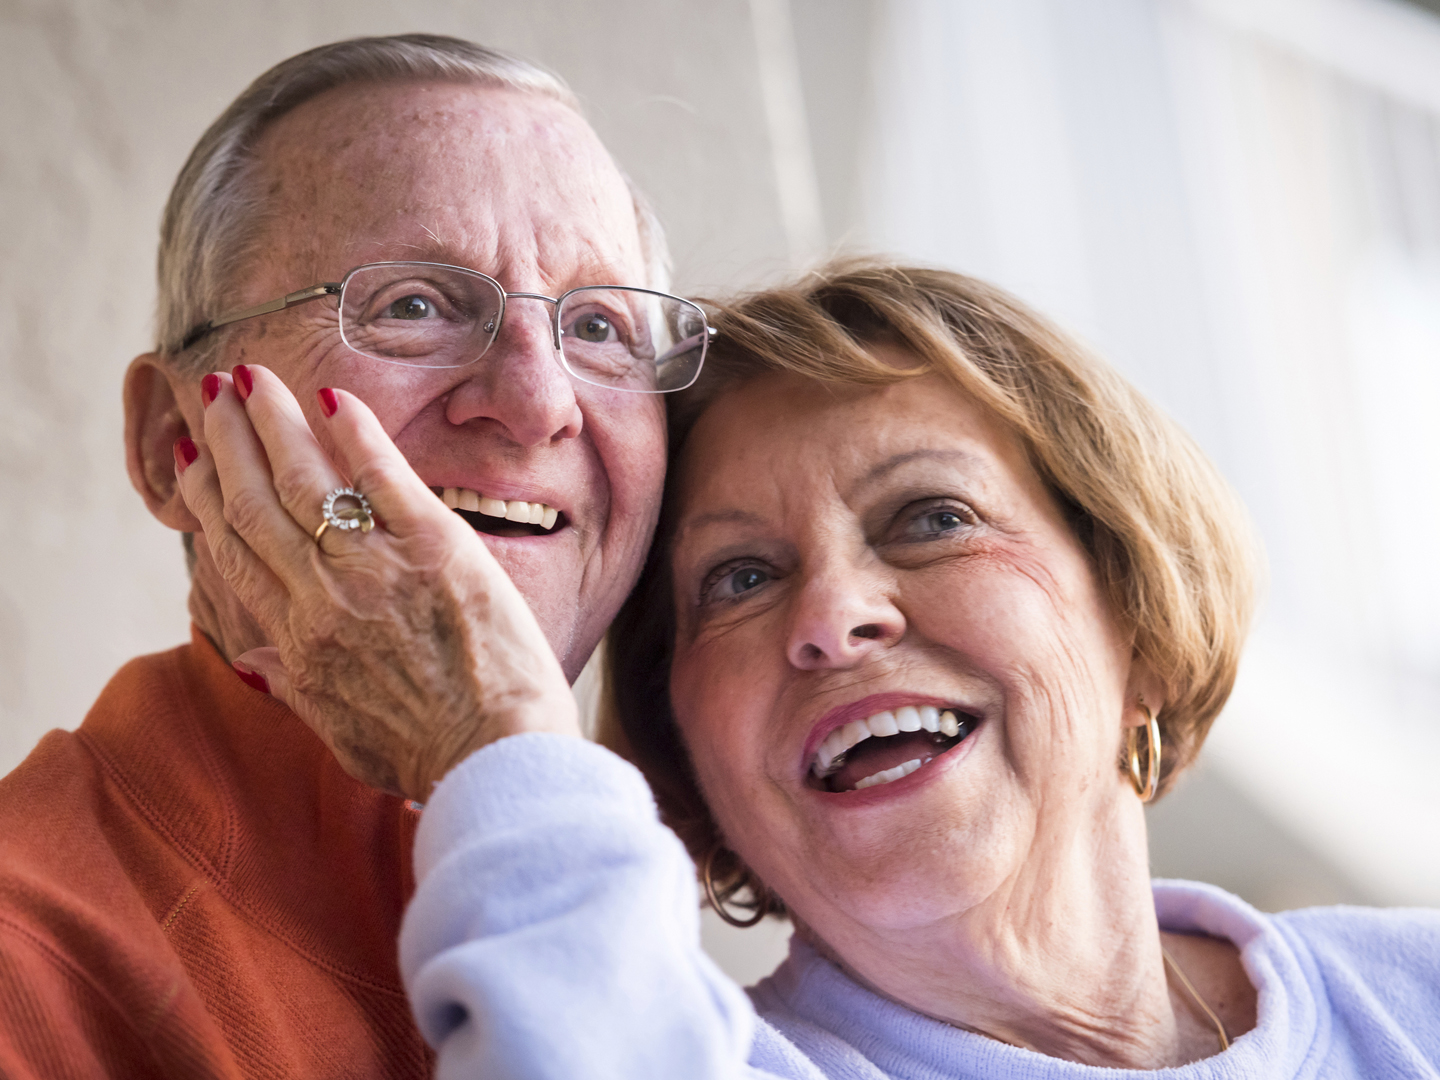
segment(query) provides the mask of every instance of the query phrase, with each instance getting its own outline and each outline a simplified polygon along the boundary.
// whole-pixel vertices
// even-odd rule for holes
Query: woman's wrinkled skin
[[[1150,888],[1143,807],[1116,763],[1126,728],[1144,721],[1138,700],[1163,708],[1163,694],[1108,608],[1087,557],[1019,443],[953,387],[932,375],[877,389],[817,384],[770,374],[723,396],[699,419],[682,458],[673,564],[678,630],[671,682],[674,709],[708,803],[730,846],[785,902],[806,935],[862,982],[922,1013],[1045,1054],[1098,1065],[1152,1068],[1200,1059],[1218,1051],[1217,1034],[1181,993],[1168,991]],[[825,792],[808,774],[817,725],[847,706],[865,716],[907,703],[949,703],[981,719],[977,730],[956,747],[900,781],[851,792]],[[1236,1035],[1253,1026],[1254,993],[1229,943],[1166,934],[1166,942]]]

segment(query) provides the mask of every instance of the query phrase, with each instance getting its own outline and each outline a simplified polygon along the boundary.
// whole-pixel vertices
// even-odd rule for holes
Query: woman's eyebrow
[[[755,525],[764,521],[760,515],[737,508],[710,511],[682,520],[676,534],[682,536],[703,529],[719,525],[735,524],[746,525]]]
[[[964,465],[983,471],[989,472],[989,463],[982,456],[966,450],[951,448],[922,448],[894,455],[876,464],[858,479],[854,487],[863,488],[875,484],[897,469],[919,460],[931,460]]]

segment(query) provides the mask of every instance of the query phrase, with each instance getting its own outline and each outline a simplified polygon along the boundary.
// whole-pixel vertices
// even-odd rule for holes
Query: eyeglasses
[[[557,298],[526,292],[506,292],[495,279],[463,267],[427,262],[380,262],[355,267],[338,283],[322,283],[246,309],[231,312],[191,329],[181,344],[182,352],[219,327],[329,296],[337,296],[341,337],[351,350],[382,362],[420,368],[454,368],[472,364],[484,355],[497,338],[509,299],[537,300],[552,305],[552,342],[566,371],[583,382],[627,392],[664,393],[686,389],[697,380],[713,331],[700,307],[678,296],[630,286],[587,286],[568,291]]]

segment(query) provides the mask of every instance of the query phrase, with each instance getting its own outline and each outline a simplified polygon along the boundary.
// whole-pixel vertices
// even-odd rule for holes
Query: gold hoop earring
[[[718,896],[713,883],[712,874],[714,861],[721,849],[717,846],[710,851],[703,864],[701,876],[706,897],[710,906],[722,920],[734,927],[743,929],[755,926],[768,914],[768,904],[762,896],[755,912],[747,919],[739,919],[729,913],[723,902]]]
[[[1138,703],[1146,715],[1147,721],[1144,727],[1147,734],[1148,748],[1146,767],[1143,776],[1140,766],[1138,747],[1138,727],[1128,728],[1127,745],[1129,775],[1133,786],[1142,803],[1148,803],[1154,798],[1160,777],[1161,740],[1157,718],[1143,700]]]

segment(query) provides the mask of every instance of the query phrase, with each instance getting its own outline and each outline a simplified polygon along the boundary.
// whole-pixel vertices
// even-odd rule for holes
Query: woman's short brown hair
[[[1254,604],[1255,551],[1246,517],[1230,489],[1192,440],[1113,369],[1009,294],[973,278],[944,271],[854,260],[832,264],[788,286],[766,289],[721,306],[714,321],[718,333],[698,387],[673,397],[670,415],[671,462],[676,462],[699,415],[723,394],[765,373],[786,372],[828,383],[884,385],[933,371],[986,408],[1018,437],[1093,561],[1097,579],[1140,656],[1163,682],[1161,793],[1191,763],[1231,690]],[[723,842],[702,798],[670,709],[668,687],[675,624],[668,552],[673,529],[673,491],[669,493],[648,565],[608,636],[608,713],[601,727],[607,740],[637,763],[651,781],[663,814],[701,865],[712,859],[713,879],[723,897],[748,884],[758,899],[762,890]],[[920,362],[912,367],[887,364],[866,346],[899,345]]]

